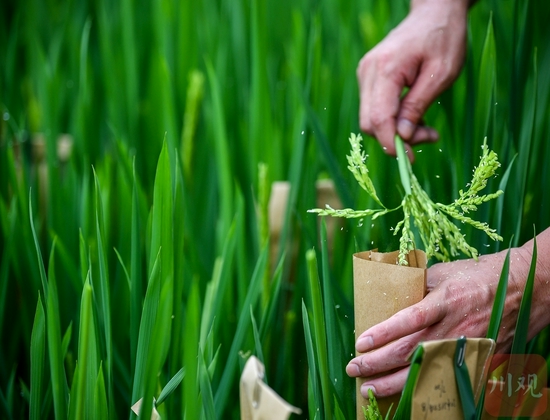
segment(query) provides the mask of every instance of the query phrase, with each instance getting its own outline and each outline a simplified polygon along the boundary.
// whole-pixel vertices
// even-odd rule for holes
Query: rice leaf
[[[464,417],[464,419],[475,420],[476,418],[476,409],[473,391],[467,366],[464,360],[466,341],[466,337],[460,337],[457,341],[456,349],[454,359],[454,371]]]
[[[251,305],[250,310],[251,324],[254,338],[255,348],[256,352],[255,350],[256,355],[261,363],[265,364],[264,359],[265,361],[264,356],[262,348],[262,345],[255,317],[254,316],[254,312],[252,307]],[[268,384],[267,379],[264,375],[264,381]]]
[[[91,419],[102,420],[109,418],[109,409],[107,400],[107,396],[105,382],[103,372],[103,366],[100,362],[94,393],[94,402],[93,404],[94,408],[91,413]]]
[[[49,284],[48,295],[46,299],[46,326],[49,358],[54,409],[56,418],[66,418],[67,408],[67,383],[65,374],[62,345],[60,321],[60,316],[57,286],[54,264],[54,254],[55,246],[52,246],[52,250],[50,256],[48,275]]]
[[[216,161],[220,198],[220,218],[218,234],[218,243],[221,244],[223,239],[229,230],[231,225],[233,204],[233,179],[227,133],[226,128],[226,122],[223,110],[220,85],[217,74],[214,70],[213,64],[207,61],[206,65],[208,78],[210,86],[212,105],[212,125],[214,128],[213,138],[214,142],[214,156]]]
[[[184,118],[180,147],[181,159],[183,166],[185,179],[190,180],[193,172],[192,159],[194,152],[194,137],[196,133],[197,123],[199,111],[199,106],[203,98],[204,84],[204,74],[198,70],[194,70],[189,73],[188,80],[188,85]]]
[[[495,341],[497,341],[501,321],[504,308],[508,282],[510,259],[510,248],[509,248],[506,255],[501,272],[496,292],[486,337]]]
[[[488,24],[482,51],[478,77],[476,105],[476,114],[481,117],[475,119],[476,127],[474,134],[474,146],[472,152],[478,149],[479,142],[490,135],[489,130],[489,124],[494,101],[496,84],[496,50],[493,26],[493,16],[491,12]]]
[[[142,270],[142,245],[140,229],[141,225],[139,206],[138,182],[134,160],[133,165],[132,207],[131,214],[131,234],[130,265],[130,347],[130,354],[131,358],[130,369],[134,371],[136,364],[136,353],[138,345],[138,340],[143,297]]]
[[[183,344],[183,359],[186,373],[183,379],[182,401],[184,401],[185,418],[199,418],[200,414],[199,394],[198,373],[199,354],[200,318],[200,302],[198,278],[194,277],[186,306],[184,330],[186,339]]]
[[[494,224],[496,232],[501,232],[502,217],[504,210],[504,193],[496,199],[496,207],[495,209],[496,221]],[[515,154],[509,164],[501,179],[498,189],[502,191],[506,192],[506,189],[512,168],[518,154]],[[495,242],[496,246],[496,250],[498,251],[500,247],[500,242]]]
[[[412,398],[421,364],[424,350],[421,344],[419,344],[414,351],[411,357],[411,362],[408,376],[395,413],[393,418],[398,419],[409,419],[411,416],[412,402]]]
[[[208,347],[206,347],[206,339],[210,330],[214,328],[214,321],[216,313],[222,305],[221,305],[230,280],[231,265],[235,249],[235,220],[234,220],[225,238],[222,255],[216,259],[213,268],[212,279],[207,287],[203,305],[201,324],[200,343],[204,350],[208,353]]]
[[[16,367],[15,364],[12,368],[5,387],[5,393],[0,389],[0,408],[2,408],[3,414],[5,418],[10,420],[14,418],[14,387],[15,381]]]
[[[397,153],[397,158],[400,177],[406,195],[413,193],[412,192],[411,188],[410,173],[410,163],[404,147],[403,140],[399,136],[395,136],[395,145]]]
[[[308,272],[310,297],[312,304],[312,313],[313,335],[316,351],[323,401],[324,418],[329,419],[332,415],[332,393],[331,378],[329,368],[327,345],[327,337],[325,329],[325,324],[326,320],[323,308],[323,303],[320,280],[319,279],[316,254],[314,250],[307,250],[306,257]]]
[[[62,340],[62,347],[61,345],[62,350],[62,354],[64,359],[66,358],[68,350],[72,336],[72,320],[63,335]]]
[[[83,286],[86,281],[90,264],[89,257],[89,251],[81,229],[79,229],[79,253],[80,261],[79,259],[80,272],[81,282]]]
[[[497,340],[505,304],[508,282],[510,260],[510,256],[512,240],[511,241],[503,264],[495,296],[487,333],[486,338],[492,339],[496,342]],[[483,386],[476,411],[476,418],[480,419],[483,413],[483,403],[485,399],[485,394],[486,390]]]
[[[537,260],[537,249],[536,234],[533,239],[533,244],[532,257],[528,276],[525,285],[521,301],[511,350],[511,354],[526,354],[527,339],[533,291],[534,285]]]
[[[302,299],[302,316],[308,364],[308,372],[309,384],[308,388],[309,411],[310,417],[323,416],[323,398],[320,381],[315,349],[313,342],[309,317],[305,303]]]
[[[37,258],[38,266],[45,299],[47,299],[48,293],[48,285],[46,273],[41,253],[38,239],[34,225],[33,217],[32,202],[32,196],[30,191],[29,194],[29,215],[30,225],[34,242],[35,250]]]
[[[199,361],[198,374],[199,384],[202,397],[202,412],[201,419],[212,419],[217,418],[216,413],[215,403],[212,390],[211,379],[208,374],[202,349],[199,352],[198,363]]]
[[[71,393],[71,405],[75,403],[75,418],[85,418],[87,413],[91,413],[95,410],[94,400],[98,371],[97,342],[95,334],[96,330],[93,311],[93,294],[89,274],[82,291],[79,332],[78,355],[79,370],[78,377],[78,393]]]
[[[114,253],[115,251],[116,255],[121,267],[122,267],[124,275],[124,277],[128,286],[128,290],[131,291],[131,282],[129,273],[119,252],[115,247],[114,249]]]
[[[136,366],[134,374],[131,403],[133,404],[143,397],[143,403],[141,407],[141,413],[147,413],[151,412],[153,395],[151,383],[154,383],[157,371],[153,376],[149,376],[151,370],[150,366],[154,363],[151,353],[151,348],[156,344],[153,342],[154,334],[154,328],[157,316],[161,290],[160,267],[161,251],[160,249],[153,264],[144,301],[140,325],[136,358]],[[145,394],[148,390],[151,394]]]
[[[216,411],[220,416],[225,407],[232,385],[233,377],[237,366],[238,358],[238,352],[244,340],[248,330],[250,317],[248,311],[250,307],[256,304],[260,295],[263,275],[267,261],[267,257],[269,248],[266,243],[258,259],[251,279],[249,288],[240,314],[239,319],[224,370],[215,395],[215,403]]]
[[[517,170],[516,180],[519,186],[519,195],[520,199],[518,205],[513,207],[516,211],[515,216],[516,228],[514,234],[515,241],[514,246],[517,246],[520,236],[521,231],[525,205],[525,195],[529,178],[529,163],[534,140],[534,136],[537,111],[538,81],[537,58],[537,50],[535,49],[533,64],[533,79],[532,90],[530,96],[530,100],[526,108],[526,117],[525,115],[526,126],[521,135],[519,147]]]
[[[264,342],[271,326],[274,324],[274,318],[281,296],[281,288],[283,276],[283,271],[285,258],[284,253],[275,269],[271,282],[270,299],[267,308],[264,310],[260,325],[259,333],[260,337],[260,342]]]
[[[31,365],[30,377],[31,381],[30,398],[30,413],[29,418],[32,420],[40,420],[43,394],[44,390],[45,364],[46,338],[46,319],[43,305],[39,293],[31,338]]]
[[[328,244],[326,220],[323,218],[321,224],[321,253],[322,257],[321,261],[322,271],[322,297],[325,320],[325,324],[327,344],[327,354],[329,379],[333,384],[333,388],[335,392],[334,399],[339,407],[343,401],[347,400],[345,392],[348,391],[345,387],[344,369],[342,369],[342,361],[345,360],[344,346],[340,332],[335,308],[336,304],[333,293],[333,286],[334,282],[330,273],[329,262]],[[352,413],[347,413],[348,418]]]
[[[106,372],[106,386],[110,407],[109,412],[114,413],[114,404],[112,368],[113,358],[113,345],[112,332],[110,286],[108,264],[108,259],[103,242],[105,224],[104,223],[103,206],[98,177],[94,169],[95,191],[95,230],[99,271],[99,276],[93,280],[98,283],[93,288],[97,291],[98,309],[100,323],[103,328],[104,341],[106,350],[106,360],[104,361]]]
[[[336,185],[344,207],[347,208],[351,208],[353,204],[354,200],[341,171],[338,163],[334,156],[334,154],[331,150],[329,142],[320,122],[318,117],[309,103],[304,99],[304,105],[307,112],[308,121],[314,134],[316,140],[327,165],[330,174]]]
[[[179,385],[182,381],[185,376],[185,368],[181,368],[170,380],[165,386],[160,393],[158,398],[155,403],[156,407],[160,406],[164,401],[164,400],[170,396]]]
[[[162,248],[162,255],[159,272],[161,287],[154,328],[152,332],[152,338],[154,345],[149,347],[149,357],[150,381],[145,383],[147,390],[145,396],[153,395],[155,388],[155,381],[152,380],[161,368],[169,352],[172,330],[172,317],[174,313],[174,249],[173,226],[174,222],[173,205],[174,194],[172,180],[170,159],[167,142],[165,140],[159,157],[155,179],[152,214],[152,224],[150,249],[152,253],[158,253]],[[149,264],[153,264],[153,254],[151,255]]]

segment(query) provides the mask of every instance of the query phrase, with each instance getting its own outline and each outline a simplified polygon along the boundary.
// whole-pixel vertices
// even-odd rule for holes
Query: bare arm
[[[422,125],[422,117],[428,107],[442,91],[449,87],[459,74],[464,60],[466,41],[466,21],[469,0],[412,0],[410,14],[383,40],[360,60],[357,72],[360,94],[360,126],[363,131],[376,137],[387,154],[395,155],[394,138],[396,132],[410,145],[438,140],[438,133],[433,129]],[[406,87],[410,88],[407,94],[401,99],[402,90]],[[410,146],[406,145],[412,157]]]

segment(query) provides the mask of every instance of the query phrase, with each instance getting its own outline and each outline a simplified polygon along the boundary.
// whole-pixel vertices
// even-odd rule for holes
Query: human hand
[[[348,375],[354,377],[382,376],[366,381],[361,390],[362,395],[366,397],[368,388],[372,388],[376,395],[382,397],[396,394],[402,390],[408,374],[408,363],[407,359],[419,342],[436,339],[455,338],[464,335],[468,337],[485,337],[487,329],[506,251],[481,257],[477,260],[462,260],[450,263],[439,263],[429,268],[427,274],[428,293],[422,301],[399,312],[387,320],[372,327],[359,336],[356,345],[357,351],[366,353],[351,360],[346,369]],[[531,259],[532,242],[512,250],[507,296],[496,348],[497,352],[507,352],[511,347],[519,308]],[[533,337],[550,321],[547,309],[550,299],[548,281],[550,274],[548,259],[550,246],[550,229],[540,235],[539,255],[530,321],[529,338]]]
[[[360,130],[375,136],[388,155],[395,155],[394,137],[397,132],[403,139],[411,160],[414,158],[410,145],[436,141],[439,135],[435,130],[422,124],[422,118],[426,110],[439,94],[452,84],[460,72],[464,58],[466,42],[466,21],[468,5],[468,0],[412,0],[411,10],[407,17],[378,44],[361,59],[357,71],[360,94]],[[411,88],[402,99],[402,92],[405,87]]]

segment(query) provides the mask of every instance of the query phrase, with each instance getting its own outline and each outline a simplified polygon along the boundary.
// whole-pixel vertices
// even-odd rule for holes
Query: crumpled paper
[[[292,413],[301,414],[301,410],[289,404],[270,388],[263,380],[265,371],[264,366],[256,357],[251,356],[248,360],[241,376],[240,383],[241,420],[281,420],[288,419]]]
[[[153,404],[151,416],[151,420],[161,420],[161,417],[157,410],[154,404],[155,403],[155,399],[153,397]],[[131,408],[131,410],[137,415],[139,415],[142,403],[142,399],[139,399]]]

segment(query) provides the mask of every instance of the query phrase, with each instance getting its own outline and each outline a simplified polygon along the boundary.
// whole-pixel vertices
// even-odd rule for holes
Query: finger
[[[419,125],[416,129],[412,137],[408,140],[408,144],[413,145],[417,145],[425,143],[431,143],[435,142],[439,140],[439,136],[438,132],[434,129],[430,127]]]
[[[422,301],[416,304],[402,310],[386,320],[372,327],[360,335],[356,343],[356,349],[360,352],[366,352],[385,345],[393,341],[417,332],[441,320],[445,314],[445,305],[434,301],[431,297],[430,293]]]
[[[395,156],[396,152],[395,145],[396,119],[399,109],[399,95],[405,83],[400,83],[388,78],[384,78],[376,83],[373,88],[373,96],[371,104],[371,122],[373,129],[373,134],[377,139],[385,152],[390,155]]]
[[[442,66],[428,66],[423,68],[412,86],[401,102],[398,118],[397,131],[402,138],[406,140],[412,139],[416,132],[420,121],[425,113],[430,104],[434,101],[441,92],[448,87],[453,79],[443,70],[438,67]],[[434,132],[421,132],[420,136],[431,135]],[[434,140],[432,137],[427,137]]]
[[[397,394],[402,391],[406,382],[410,368],[407,367],[396,372],[386,376],[368,380],[362,385],[360,390],[363,397],[368,399],[368,389],[371,388],[376,397],[385,397]]]
[[[396,117],[399,110],[400,95],[405,83],[403,76],[397,73],[388,71],[387,56],[379,57],[367,54],[361,61],[357,73],[360,86],[360,125],[362,130],[376,137],[385,152],[391,155],[395,155],[394,137],[396,130]]]
[[[352,377],[368,377],[389,372],[409,364],[408,359],[410,355],[417,346],[419,342],[425,339],[426,335],[426,331],[421,331],[409,336],[395,341],[381,348],[358,356],[352,359],[346,367],[346,373]]]

